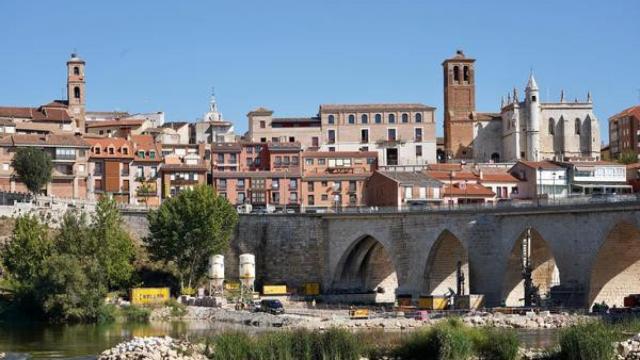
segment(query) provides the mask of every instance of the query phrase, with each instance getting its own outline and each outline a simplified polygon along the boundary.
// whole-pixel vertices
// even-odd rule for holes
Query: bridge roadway
[[[640,293],[640,200],[614,203],[574,204],[544,207],[475,209],[446,211],[334,214],[242,215],[230,249],[225,257],[228,279],[237,278],[238,254],[248,252],[256,255],[257,284],[285,283],[291,288],[297,288],[308,282],[319,282],[324,294],[363,294],[362,299],[385,301],[393,299],[395,294],[418,295],[441,295],[456,287],[456,269],[459,261],[465,275],[465,287],[468,293],[484,295],[487,306],[522,304],[523,291],[520,260],[520,241],[530,227],[532,236],[533,281],[542,294],[551,294],[550,299],[555,305],[584,307],[604,301],[608,304],[621,306],[625,294]],[[140,237],[146,233],[146,213],[138,211],[122,211],[125,219]],[[384,289],[381,293],[371,294],[377,288]]]

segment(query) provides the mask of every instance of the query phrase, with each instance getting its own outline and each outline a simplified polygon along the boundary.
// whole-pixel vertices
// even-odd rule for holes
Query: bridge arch
[[[343,255],[338,264],[332,288],[334,292],[346,294],[374,294],[375,302],[395,302],[395,294],[398,287],[398,278],[395,265],[389,252],[381,242],[371,235],[365,235],[355,240]]]
[[[587,303],[590,309],[596,303],[605,303],[610,306],[623,306],[623,300],[626,295],[640,293],[640,229],[630,221],[620,221],[613,226],[606,236],[595,257],[591,267]]]
[[[457,292],[458,265],[459,265],[465,280],[463,290],[465,294],[469,294],[469,258],[467,249],[457,236],[448,230],[444,230],[440,234],[430,250],[427,260],[425,268],[423,289],[425,294],[432,295],[445,295],[449,294],[451,290]]]
[[[531,228],[531,256],[532,278],[533,286],[538,287],[538,292],[543,301],[551,299],[550,294],[551,288],[560,284],[560,273],[556,261],[551,248],[548,243],[535,228]],[[527,229],[524,229],[516,239],[509,254],[503,284],[502,300],[505,306],[524,306],[524,282],[522,272],[522,241],[527,235]]]

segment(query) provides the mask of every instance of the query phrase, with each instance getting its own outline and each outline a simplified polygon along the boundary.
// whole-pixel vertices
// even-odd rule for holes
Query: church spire
[[[560,96],[560,103],[564,103],[565,101],[564,95],[564,91],[562,88]]]
[[[518,96],[516,87],[514,87],[513,90],[513,100],[516,104],[518,101]]]
[[[592,103],[592,95],[590,91],[588,91],[587,96],[587,101],[588,103]]]
[[[222,114],[219,112],[215,95],[215,89],[213,86],[211,89],[211,95],[210,99],[209,110],[205,115],[203,120],[206,121],[221,121],[222,119]]]
[[[530,74],[527,86],[527,89],[532,90],[539,90],[538,87],[538,86],[534,77],[533,71],[531,71]]]

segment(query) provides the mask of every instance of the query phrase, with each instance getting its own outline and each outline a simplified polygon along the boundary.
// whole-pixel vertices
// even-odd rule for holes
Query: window
[[[375,114],[375,122],[376,124],[380,124],[382,121],[382,115],[380,114]]]
[[[335,147],[330,147],[328,148],[329,152],[335,152]]]
[[[75,160],[76,158],[76,150],[74,149],[60,148],[56,148],[55,153],[55,158],[58,160]]]
[[[550,118],[548,122],[548,131],[550,135],[554,135],[555,122],[553,118]]]
[[[422,142],[422,128],[416,128],[415,131],[415,141],[418,142]]]
[[[83,174],[85,171],[85,165],[83,164],[79,164],[77,168],[79,174]]]
[[[292,191],[289,195],[289,202],[292,203],[297,203],[298,199],[297,193],[293,192]]]
[[[328,124],[335,124],[335,119],[334,115],[329,115],[328,118]]]
[[[219,179],[218,182],[218,189],[221,190],[226,190],[227,183],[226,179]]]
[[[136,170],[136,177],[139,178],[143,178],[144,176],[144,167],[142,166],[138,166]]]
[[[253,204],[263,204],[266,202],[265,199],[266,197],[264,192],[252,192],[251,195],[251,199]]]
[[[391,123],[395,123],[395,114],[389,114],[388,117],[388,122]]]
[[[352,114],[348,116],[348,123],[351,124],[355,124],[355,116]]]
[[[111,155],[113,155],[115,153],[115,149],[113,147],[109,147],[108,149],[108,153]]]
[[[318,161],[318,165],[325,165],[326,163],[326,159],[322,158],[319,158]]]
[[[261,137],[260,140],[261,143],[265,143],[267,142],[266,137]],[[252,195],[253,197],[253,194]]]
[[[351,192],[356,192],[357,190],[357,186],[356,181],[349,181],[349,186],[348,191]]]
[[[80,75],[80,71],[79,66],[78,68],[77,66],[73,68],[73,74],[76,75]]]
[[[283,156],[283,165],[285,166],[289,166],[290,162],[290,157],[288,156]]]
[[[309,181],[307,184],[307,189],[309,192],[313,192],[314,190],[314,183],[313,181]]]
[[[278,192],[275,192],[271,193],[271,202],[274,204],[279,204],[280,202],[280,193]]]
[[[319,138],[314,136],[313,138],[312,136],[312,147],[318,147],[319,145]]]
[[[313,165],[314,163],[314,162],[313,158],[306,158],[305,161],[305,165]]]
[[[279,138],[277,137],[273,137],[272,136],[271,141],[275,143],[279,142]]]
[[[158,171],[157,167],[153,166],[155,167],[151,167],[150,176],[152,178],[156,178],[157,176],[157,169]]]
[[[321,200],[324,201],[328,201],[328,195],[326,194],[322,194],[321,196]]]
[[[123,147],[122,150],[123,155],[128,155],[128,149],[127,147]]]
[[[388,129],[388,141],[396,141],[396,129]]]
[[[224,154],[217,154],[217,162],[222,164],[223,162],[224,164]]]
[[[266,125],[265,121],[260,121],[259,125],[261,129],[262,128],[265,128],[266,126]]]
[[[361,129],[361,143],[368,143],[369,141],[369,130],[367,129]]]
[[[297,179],[290,179],[289,184],[289,190],[297,190]]]
[[[81,93],[80,88],[76,86],[75,88],[74,86],[74,98],[76,99],[80,99],[81,95]]]
[[[404,187],[405,199],[411,199],[412,197],[412,187],[406,186],[408,187]]]
[[[295,166],[299,164],[299,156],[292,156],[291,159],[291,165],[294,165]]]
[[[459,82],[460,81],[459,76],[459,68],[458,66],[454,66],[453,69],[453,78],[455,82]]]
[[[326,181],[321,181],[321,185],[322,187],[326,187],[328,186],[328,182]]]
[[[469,73],[469,68],[468,66],[464,66],[463,69],[463,81],[468,82],[470,78]]]
[[[422,121],[422,114],[420,113],[416,113],[415,116],[415,122],[417,123],[421,123]]]
[[[276,166],[280,166],[282,163],[282,157],[280,156],[276,156],[275,159],[275,164]]]
[[[578,118],[576,118],[575,121],[575,133],[576,135],[580,135],[581,125],[581,120]]]
[[[334,181],[333,186],[333,190],[337,192],[341,191],[341,181]]]
[[[256,189],[264,189],[265,187],[265,179],[252,179],[251,182],[252,187]]]
[[[403,113],[401,116],[402,120],[402,123],[408,123],[409,119],[409,117],[407,113]]]
[[[230,155],[229,163],[232,164],[236,164],[237,162],[237,154],[233,153],[231,154]]]
[[[416,147],[415,152],[416,156],[420,156],[424,155],[422,153],[422,145],[416,145]]]
[[[10,166],[9,167],[9,163],[3,163],[2,166],[2,170],[4,171],[8,171]]]
[[[368,124],[368,115],[364,114],[361,117],[361,123],[364,124]]]
[[[253,165],[253,158],[251,157],[247,157],[246,162],[246,163],[248,167],[252,167]]]
[[[310,206],[314,206],[315,204],[314,195],[308,195],[307,205]]]
[[[98,175],[102,175],[102,171],[103,163],[99,162],[97,162],[96,164],[95,162],[94,175],[100,176]]]
[[[349,205],[352,206],[356,206],[357,204],[357,195],[355,194],[350,194],[349,197]]]
[[[272,189],[276,190],[279,189],[279,179],[272,179],[271,185]]]
[[[336,130],[328,130],[328,143],[330,144],[334,144],[336,140],[335,131]]]
[[[289,137],[289,142],[291,143],[295,142],[295,137]]]
[[[236,188],[237,189],[244,189],[245,185],[245,180],[243,179],[237,179]]]
[[[534,94],[531,98],[532,103],[533,102],[536,102],[537,100],[537,98]]]
[[[243,192],[238,192],[237,195],[237,199],[236,203],[238,204],[242,204],[244,203],[246,198],[245,197],[245,193]]]

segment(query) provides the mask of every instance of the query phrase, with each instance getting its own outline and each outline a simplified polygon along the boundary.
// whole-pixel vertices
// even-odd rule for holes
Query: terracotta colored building
[[[301,195],[303,205],[307,211],[311,209],[327,209],[350,207],[359,207],[367,205],[366,190],[366,182],[377,168],[377,152],[323,152],[307,151],[302,153],[302,180]]]
[[[197,185],[203,185],[207,184],[207,174],[210,168],[209,162],[202,160],[200,156],[195,153],[191,153],[181,157],[175,154],[171,154],[164,156],[164,162],[160,170],[161,174],[162,190],[161,195],[163,199],[175,196],[185,189],[192,188]]]
[[[634,106],[623,111],[609,118],[609,138],[610,154],[613,159],[618,159],[622,153],[629,152],[633,154],[638,158],[638,154],[640,153],[640,106]]]
[[[44,190],[45,195],[66,198],[84,199],[87,195],[87,184],[89,149],[90,145],[81,137],[77,135],[35,135],[13,134],[0,137],[0,191],[11,192],[28,192],[27,188],[19,179],[11,166],[11,161],[17,149],[23,147],[33,147],[41,149],[48,153],[53,162],[53,179]]]
[[[99,137],[85,136],[86,141],[91,145],[89,171],[89,191],[96,199],[106,194],[111,194],[116,201],[122,203],[130,203],[131,199],[131,180],[130,171],[131,164],[134,158],[134,147],[131,142],[123,138]]]
[[[472,146],[474,135],[474,122],[473,115],[475,112],[475,84],[474,67],[475,59],[467,58],[461,50],[458,50],[456,54],[453,58],[447,59],[443,62],[444,82],[444,130],[445,152],[447,157],[466,159],[473,159]]]
[[[161,183],[160,170],[162,162],[161,150],[159,144],[155,142],[152,136],[148,135],[134,135],[130,137],[134,147],[134,158],[131,164],[132,188],[131,186],[132,203],[137,204],[144,204],[150,206],[159,206],[161,199]]]
[[[443,184],[423,171],[376,171],[370,178],[367,183],[367,192],[368,205],[379,207],[391,207],[399,210],[415,208],[420,208],[437,207],[443,202]]]

